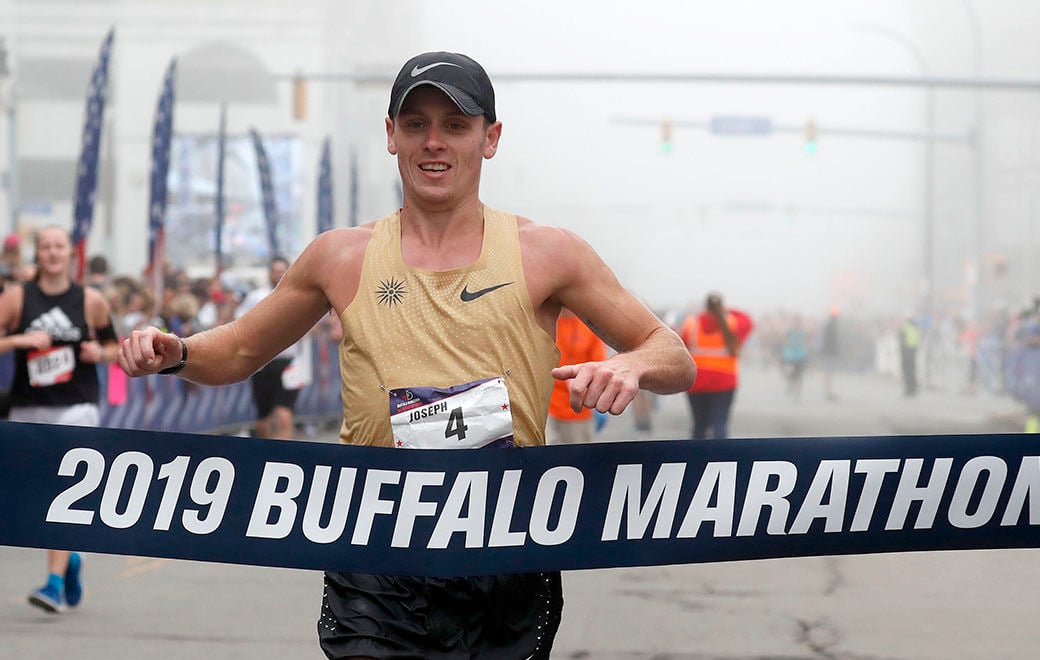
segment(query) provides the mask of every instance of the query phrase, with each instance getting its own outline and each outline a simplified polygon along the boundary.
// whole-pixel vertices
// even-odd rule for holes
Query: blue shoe
[[[28,602],[34,606],[39,608],[49,613],[57,614],[65,611],[66,607],[61,591],[50,584],[48,584],[43,587],[37,589],[28,596]]]
[[[81,578],[82,560],[80,553],[73,552],[70,556],[66,569],[64,577],[64,597],[65,601],[69,607],[74,607],[78,605],[82,597],[83,591]]]

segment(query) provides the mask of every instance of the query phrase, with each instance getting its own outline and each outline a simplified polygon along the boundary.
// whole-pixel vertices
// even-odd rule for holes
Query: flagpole
[[[223,228],[225,216],[224,197],[224,180],[226,141],[227,109],[227,103],[221,103],[217,147],[216,186],[214,202],[215,222],[215,255],[216,277],[220,277],[223,272],[224,267],[222,241]]]
[[[348,219],[350,228],[358,226],[358,177],[359,175],[356,149],[352,147],[350,151],[350,170],[349,193],[350,194]]]

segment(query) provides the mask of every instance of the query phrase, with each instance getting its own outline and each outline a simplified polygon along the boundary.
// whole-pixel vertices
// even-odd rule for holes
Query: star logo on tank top
[[[401,303],[404,296],[407,292],[404,281],[400,280],[395,277],[391,277],[386,280],[382,280],[376,290],[379,304],[391,307]]]

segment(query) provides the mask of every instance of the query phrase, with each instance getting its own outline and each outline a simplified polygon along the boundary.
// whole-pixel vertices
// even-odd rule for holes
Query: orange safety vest
[[[694,360],[698,370],[737,375],[737,357],[730,354],[726,348],[724,334],[717,328],[711,332],[701,332],[700,316],[691,316],[685,320],[682,330],[682,337]],[[726,324],[736,335],[737,323],[736,317],[731,313],[726,316]]]

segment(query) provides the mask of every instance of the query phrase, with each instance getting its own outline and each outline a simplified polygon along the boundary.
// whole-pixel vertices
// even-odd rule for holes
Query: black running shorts
[[[326,573],[321,616],[317,626],[320,644],[328,658],[372,657],[381,660],[445,660],[480,659],[511,660],[548,659],[561,618],[563,601],[560,572],[456,578],[428,578],[336,573]]]
[[[293,411],[299,391],[284,388],[282,381],[282,372],[292,363],[290,358],[276,358],[255,373],[251,378],[253,399],[257,409],[257,418],[264,418],[269,416],[276,406],[283,406]]]

